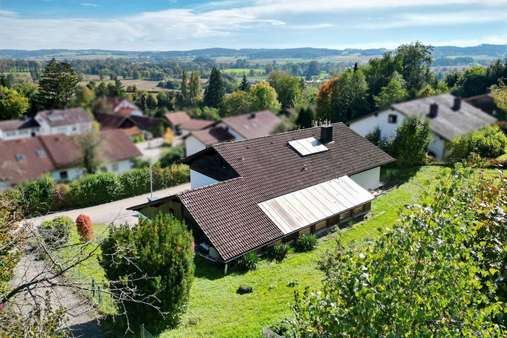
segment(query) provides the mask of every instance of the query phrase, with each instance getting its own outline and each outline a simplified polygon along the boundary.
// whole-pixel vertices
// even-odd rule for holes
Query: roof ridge
[[[234,182],[240,179],[244,179],[244,177],[243,176],[239,176],[233,178],[222,181],[215,183],[210,184],[196,188],[191,189],[180,193],[175,195],[176,196],[180,197],[181,196],[191,192],[199,191],[212,187],[223,185],[229,183]]]

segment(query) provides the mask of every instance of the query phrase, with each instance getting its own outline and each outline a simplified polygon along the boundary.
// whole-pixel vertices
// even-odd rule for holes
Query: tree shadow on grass
[[[384,185],[384,189],[386,190],[395,186],[398,186],[407,182],[418,173],[421,167],[417,166],[418,167],[413,167],[405,168],[394,165],[390,165],[385,167],[381,169],[381,181]]]
[[[224,277],[224,269],[222,265],[211,262],[207,260],[200,256],[196,255],[194,259],[195,269],[195,277],[201,278],[205,278],[211,280],[218,279]]]

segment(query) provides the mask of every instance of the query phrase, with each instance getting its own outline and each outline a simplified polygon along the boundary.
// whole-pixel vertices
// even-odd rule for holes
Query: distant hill
[[[267,49],[241,49],[210,48],[185,51],[125,51],[103,50],[76,50],[58,49],[36,50],[31,51],[23,50],[0,49],[0,59],[27,59],[32,60],[56,58],[60,59],[99,58],[108,58],[106,57],[156,60],[166,60],[187,58],[213,58],[226,57],[252,59],[314,59],[334,57],[357,56],[369,57],[382,55],[386,50],[382,48],[376,49],[347,49],[339,50],[335,49],[313,48]],[[457,57],[486,58],[496,58],[507,57],[507,45],[499,45],[483,44],[478,46],[468,47],[445,46],[435,47],[433,53],[434,58],[453,58]]]

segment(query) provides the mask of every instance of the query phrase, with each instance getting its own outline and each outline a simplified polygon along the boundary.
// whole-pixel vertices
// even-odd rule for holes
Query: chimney
[[[462,101],[460,97],[454,97],[454,102],[452,108],[455,111],[459,111],[461,108],[461,101]]]
[[[333,127],[331,124],[321,125],[321,135],[320,140],[322,144],[326,144],[332,142],[333,140]]]
[[[439,107],[437,103],[433,103],[431,104],[430,105],[430,109],[428,115],[428,117],[433,118],[437,117],[438,113],[438,111]]]
[[[251,115],[249,116],[252,120],[253,119],[256,117],[256,114],[257,113],[253,112],[249,114]]]

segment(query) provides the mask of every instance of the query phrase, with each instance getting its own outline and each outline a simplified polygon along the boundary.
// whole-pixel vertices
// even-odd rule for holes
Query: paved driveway
[[[76,219],[78,215],[85,214],[91,217],[93,223],[106,224],[122,224],[126,223],[131,224],[137,224],[136,212],[127,210],[129,207],[147,202],[147,200],[150,194],[144,194],[142,195],[133,197],[87,208],[77,209],[55,213],[26,220],[37,226],[41,224],[45,220],[54,218],[58,216],[68,216],[73,219]],[[161,198],[182,192],[190,189],[190,183],[181,185],[157,191],[153,193],[154,197]]]

